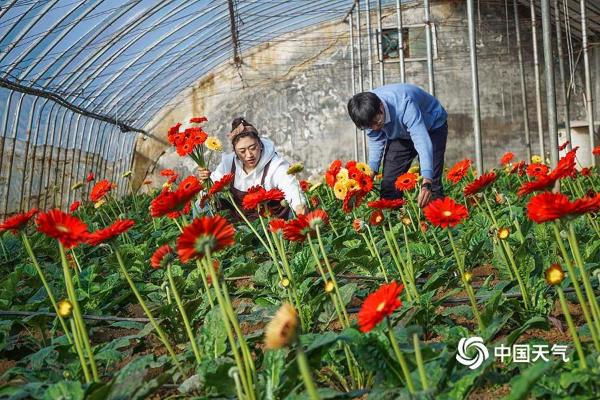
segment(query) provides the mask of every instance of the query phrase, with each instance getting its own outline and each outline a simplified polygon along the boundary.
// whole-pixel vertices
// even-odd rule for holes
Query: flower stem
[[[404,377],[406,381],[406,385],[410,393],[413,394],[415,393],[414,383],[413,383],[408,366],[404,357],[401,351],[394,335],[392,326],[390,320],[386,317],[387,324],[388,328],[388,336],[396,357],[398,360],[403,373]]]
[[[240,210],[237,204],[233,198],[231,194],[232,193],[227,192],[228,199],[249,228],[254,234],[261,243],[270,254],[272,258],[274,256],[271,254],[271,250],[270,248],[264,240],[258,233],[251,223],[247,218],[244,213]]]
[[[235,361],[239,371],[240,371],[240,377],[242,381],[242,385],[246,394],[250,399],[254,399],[253,384],[248,380],[247,369],[242,359],[238,350],[238,344],[233,333],[231,325],[231,320],[228,314],[224,296],[221,292],[221,288],[216,273],[212,267],[212,259],[210,249],[207,245],[205,249],[204,265],[212,279],[222,320],[225,327]]]
[[[370,228],[368,224],[365,224],[369,237],[370,243],[371,241],[371,246],[379,263],[382,274],[387,284],[389,281],[386,271],[386,270],[379,252],[377,248]]]
[[[418,369],[422,385],[424,390],[428,390],[429,386],[427,376],[425,370],[421,352],[419,340],[418,336],[415,332],[413,335],[413,342]]]
[[[196,264],[207,295],[209,303],[211,307],[214,307],[214,302],[210,291],[210,287],[207,280],[206,273],[200,261],[196,259]]]
[[[562,309],[571,335],[577,352],[580,360],[580,364],[583,369],[588,369],[587,364],[577,332],[568,308],[568,306],[564,294],[562,290],[559,286],[555,286],[558,293]]]
[[[116,246],[112,246],[122,273],[129,285],[140,305],[153,326],[159,337],[165,346],[174,364],[180,371],[183,375],[183,369],[177,358],[175,353],[169,342],[168,338],[156,320],[155,320],[145,302],[141,296],[125,267],[125,265],[121,255]]]
[[[316,234],[318,243],[322,253],[325,264],[335,288],[335,291],[337,295],[344,318],[345,323],[347,328],[350,324],[345,305],[344,304],[335,275],[328,258],[321,238],[319,224],[316,227]]]
[[[92,381],[89,369],[88,368],[87,363],[85,359],[81,342],[80,344],[80,339],[74,319],[70,320],[71,329],[74,340],[74,345],[85,377],[86,383],[90,383]]]
[[[579,270],[584,287],[592,313],[596,323],[596,331],[600,330],[600,309],[596,300],[596,298],[583,261],[576,237],[573,223],[568,223],[569,231],[568,240],[577,265]]]
[[[68,296],[69,297],[73,307],[73,318],[74,316],[76,326],[78,327],[81,338],[87,353],[92,371],[94,381],[99,382],[99,378],[96,365],[86,327],[82,317],[75,289],[73,285],[72,278],[63,245],[59,241],[59,247],[64,278]]]
[[[482,332],[485,326],[482,320],[477,306],[477,302],[475,296],[471,287],[465,276],[464,265],[462,259],[459,255],[450,229],[446,228],[448,234],[458,267],[461,278],[471,304],[472,310],[477,321],[478,325],[479,331]]]
[[[320,398],[318,394],[313,380],[305,353],[303,352],[301,344],[298,341],[296,346],[297,350],[297,358],[296,358],[301,374],[303,380],[310,399],[313,400],[319,400]]]
[[[69,333],[69,330],[63,318],[60,314],[55,298],[51,289],[47,282],[44,274],[34,254],[30,243],[27,237],[24,232],[21,232],[21,237],[25,248],[30,258],[47,293],[51,303],[59,320],[62,327],[64,333],[67,338],[69,343],[73,345],[73,341]]]
[[[560,235],[560,231],[558,221],[554,221],[553,228],[556,240],[560,250],[571,281],[582,310],[582,312],[587,323],[597,352],[600,351],[600,342],[596,328],[584,297],[568,253],[567,252],[566,247]]]
[[[184,307],[179,294],[173,277],[171,264],[169,263],[167,266],[167,274],[170,285],[179,310],[183,320],[185,327],[186,332],[190,341],[191,346],[197,362],[198,364],[201,363],[201,355],[192,330]]]

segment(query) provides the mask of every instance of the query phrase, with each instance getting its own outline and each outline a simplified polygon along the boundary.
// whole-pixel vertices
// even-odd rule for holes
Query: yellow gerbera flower
[[[288,303],[284,303],[277,312],[271,321],[267,325],[265,329],[265,337],[264,341],[266,349],[279,349],[286,346],[289,346],[294,339],[295,339],[298,327],[298,316],[294,307]]]
[[[349,191],[355,190],[359,190],[360,188],[360,186],[356,180],[352,179],[348,179],[345,181],[348,192]]]
[[[367,164],[363,162],[357,162],[356,164],[356,168],[365,174],[370,175],[372,174],[372,171],[368,164]]]
[[[221,152],[223,149],[221,141],[216,137],[215,136],[211,136],[206,139],[205,144],[207,148],[213,151]]]
[[[340,200],[344,200],[348,190],[346,182],[348,180],[340,180],[335,183],[334,188],[335,197]]]
[[[531,158],[531,162],[535,164],[538,164],[543,163],[543,160],[541,156],[537,155],[533,155]]]
[[[341,168],[337,175],[336,176],[336,181],[345,180],[347,180],[349,176],[348,174],[348,170],[345,168]]]

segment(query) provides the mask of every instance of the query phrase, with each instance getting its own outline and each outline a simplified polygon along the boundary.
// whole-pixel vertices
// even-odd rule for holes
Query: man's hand
[[[431,184],[432,180],[425,178],[423,178],[423,179],[420,191],[418,197],[418,203],[419,207],[424,208],[422,207],[428,206],[427,205],[431,199],[431,194],[432,196],[431,190],[427,187],[430,185],[425,185],[425,183],[427,183]]]
[[[204,168],[198,168],[198,177],[201,182],[203,182],[210,178],[210,173],[211,173],[208,169]]]

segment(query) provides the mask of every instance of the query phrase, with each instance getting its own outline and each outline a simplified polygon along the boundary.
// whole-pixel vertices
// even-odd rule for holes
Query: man
[[[415,156],[419,155],[420,171],[423,178],[418,197],[418,203],[420,207],[426,206],[430,200],[443,197],[442,176],[447,135],[447,113],[437,99],[417,86],[410,84],[389,84],[370,91],[355,94],[348,103],[348,112],[355,125],[361,129],[365,129],[369,140],[368,145],[369,149],[368,162],[374,173],[378,171],[383,158],[383,177],[381,187],[381,197],[385,199],[401,198],[403,194],[395,188],[395,182],[398,176],[408,171]]]

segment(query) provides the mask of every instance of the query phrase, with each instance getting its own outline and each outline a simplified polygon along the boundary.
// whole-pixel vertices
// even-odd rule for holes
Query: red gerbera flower
[[[362,192],[366,193],[370,192],[373,188],[373,180],[369,175],[362,173],[356,180],[358,183]]]
[[[119,235],[125,232],[135,225],[135,223],[132,219],[122,220],[118,219],[111,225],[107,227],[88,234],[86,241],[90,246],[96,246],[101,243],[108,241],[115,238]]]
[[[555,180],[561,179],[569,176],[573,176],[575,172],[576,158],[576,152],[579,147],[575,147],[559,160],[556,167],[554,169],[549,175]]]
[[[542,223],[555,220],[560,218],[571,217],[575,217],[590,212],[597,212],[600,208],[600,196],[586,197],[570,202],[567,196],[561,193],[544,192],[531,198],[527,207],[528,211],[528,217],[536,223]]]
[[[304,192],[308,192],[308,191],[310,187],[311,186],[309,182],[305,180],[302,180],[299,182],[301,190]]]
[[[456,184],[465,177],[468,172],[471,165],[471,160],[467,159],[458,162],[448,170],[447,176],[448,180]]]
[[[536,164],[531,164],[527,166],[526,173],[527,175],[531,177],[535,177],[548,174],[549,168],[544,164],[534,163]]]
[[[402,191],[411,190],[415,188],[417,184],[418,176],[417,174],[408,172],[401,175],[397,178],[395,182],[395,186],[397,190]]]
[[[473,195],[483,190],[492,183],[496,180],[496,174],[493,172],[489,172],[491,173],[484,174],[476,179],[476,180],[469,184],[465,187],[463,192],[465,196]]]
[[[569,142],[568,140],[566,141],[562,144],[559,146],[558,150],[561,151],[563,150],[568,146]]]
[[[112,185],[108,180],[104,179],[95,184],[90,193],[89,197],[91,201],[95,203],[101,199],[112,189]]]
[[[502,165],[506,165],[510,163],[513,159],[514,157],[514,153],[510,152],[506,152],[502,157],[500,161]]]
[[[203,116],[204,117],[194,117],[189,120],[190,123],[202,123],[208,121],[208,119],[207,118]]]
[[[69,208],[69,212],[72,213],[76,211],[80,206],[81,202],[76,200],[71,204]]]
[[[346,169],[350,170],[350,169],[355,167],[357,163],[357,161],[353,160],[351,160],[347,162],[345,166]]]
[[[178,194],[182,200],[186,202],[190,200],[195,196],[201,191],[203,187],[199,180],[195,176],[191,175],[182,180],[179,185],[177,190]]]
[[[580,172],[582,176],[590,176],[592,172],[592,168],[588,167],[583,167]]]
[[[374,226],[378,226],[379,225],[384,221],[384,217],[383,212],[379,209],[372,211],[369,220],[370,225]]]
[[[369,295],[365,300],[358,314],[358,323],[361,332],[366,333],[370,331],[378,325],[384,318],[389,316],[398,308],[403,304],[399,297],[404,288],[402,284],[398,284],[394,281],[389,284],[384,284],[375,292]]]
[[[310,226],[308,221],[304,215],[298,215],[296,219],[289,220],[286,224],[284,228],[284,237],[290,241],[294,241],[303,242],[311,230]]]
[[[184,228],[177,242],[177,251],[180,258],[184,263],[194,259],[204,257],[206,246],[213,253],[233,244],[234,244],[235,229],[226,219],[218,215],[211,217],[207,216],[195,219],[193,222]]]
[[[191,209],[191,201],[188,201],[181,210],[175,211],[170,212],[166,214],[167,217],[171,219],[175,219],[180,217],[180,216],[189,214]]]
[[[150,264],[153,269],[158,269],[162,268],[167,264],[165,263],[173,258],[171,256],[175,254],[173,250],[170,245],[166,244],[159,247],[153,254],[150,260]]]
[[[94,180],[95,178],[94,174],[92,173],[94,172],[91,172],[87,175],[86,180],[88,182],[90,182]]]
[[[244,209],[249,210],[256,210],[261,205],[270,201],[280,201],[284,199],[284,193],[280,190],[275,188],[268,191],[261,187],[258,188],[258,189],[250,191],[244,196],[242,203]]]
[[[592,151],[592,154],[597,156],[600,155],[600,145],[597,146],[596,145]]]
[[[343,212],[348,213],[357,207],[361,205],[367,193],[361,190],[351,190],[347,192],[343,202],[342,207]]]
[[[195,128],[190,128],[186,129],[185,134],[188,135],[188,143],[190,143],[192,147],[195,147],[201,145],[205,142],[208,137],[207,133],[202,130],[202,128],[198,127],[193,127]]]
[[[275,218],[277,219],[272,219],[269,223],[269,230],[274,233],[284,232],[283,231],[283,230],[286,224],[286,220],[279,218]]]
[[[169,177],[173,176],[174,175],[178,175],[171,169],[162,169],[160,173],[162,176]]]
[[[450,197],[443,198],[434,200],[427,205],[423,210],[426,219],[433,225],[445,228],[446,227],[452,227],[462,222],[468,215],[468,210],[462,205],[457,203]]]
[[[160,193],[157,197],[152,200],[150,204],[150,208],[151,216],[155,218],[164,216],[170,213],[174,212],[179,211],[185,207],[185,203],[181,203],[179,196],[176,192],[172,192],[167,190]]]
[[[514,164],[513,164],[512,168],[510,172],[511,174],[514,173],[518,173],[519,176],[522,176],[524,172],[525,162],[526,161],[520,161]]]
[[[403,199],[379,199],[379,200],[368,202],[368,206],[371,208],[380,209],[396,209],[401,207],[407,202]]]
[[[18,234],[20,230],[24,228],[30,220],[38,211],[35,207],[26,213],[20,213],[10,217],[0,224],[0,233],[10,230],[14,235]]]
[[[209,190],[207,196],[213,196],[213,195],[222,191],[225,189],[227,189],[234,179],[234,175],[233,173],[229,173],[229,174],[224,175],[221,179],[213,183],[213,184]]]
[[[555,179],[548,175],[539,175],[535,181],[527,182],[523,183],[516,194],[520,197],[533,192],[543,190],[551,186],[555,183]]]
[[[312,206],[316,208],[317,207],[319,206],[320,202],[319,203],[319,198],[317,196],[313,196],[310,198],[310,202]]]
[[[325,175],[327,185],[333,188],[336,182],[336,177],[341,168],[342,164],[341,160],[334,160],[330,165]]]
[[[37,230],[50,237],[59,240],[65,248],[72,248],[86,240],[88,233],[86,224],[77,218],[58,209],[54,209],[44,213],[40,213],[36,220]]]
[[[312,211],[305,216],[310,228],[313,230],[315,230],[317,226],[322,227],[326,226],[329,222],[328,215],[325,211],[321,209],[316,210]]]

